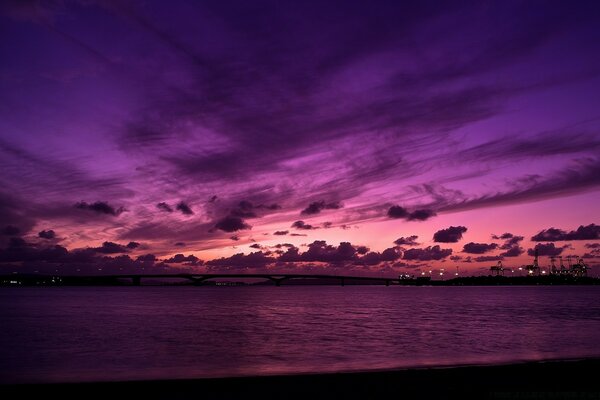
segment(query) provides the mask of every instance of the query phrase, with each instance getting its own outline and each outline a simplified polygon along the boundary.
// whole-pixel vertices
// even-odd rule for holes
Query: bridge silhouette
[[[415,279],[404,277],[377,277],[342,275],[308,274],[279,274],[257,273],[178,273],[176,274],[130,274],[108,275],[48,276],[7,276],[6,279],[19,279],[24,283],[42,279],[45,283],[69,285],[114,285],[123,284],[123,280],[129,280],[133,286],[140,286],[143,280],[170,279],[178,279],[189,280],[195,285],[201,285],[210,280],[219,279],[263,279],[271,282],[276,286],[281,286],[284,282],[296,279],[309,280],[321,280],[338,281],[341,286],[351,283],[368,283],[389,285],[394,284],[408,285],[424,283],[419,278]]]
[[[294,279],[321,279],[338,280],[343,287],[348,281],[357,281],[377,283],[381,283],[387,286],[394,283],[398,284],[407,279],[384,277],[371,277],[357,276],[335,275],[307,274],[245,274],[241,273],[231,274],[223,274],[208,273],[206,274],[143,274],[103,276],[103,278],[124,279],[131,279],[133,285],[140,285],[143,279],[167,279],[178,278],[190,280],[194,285],[200,285],[208,280],[217,279],[263,279],[273,282],[276,286],[280,286],[284,281],[288,281]]]

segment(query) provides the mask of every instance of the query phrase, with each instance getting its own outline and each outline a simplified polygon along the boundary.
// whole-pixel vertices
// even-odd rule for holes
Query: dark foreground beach
[[[600,399],[600,382],[596,376],[600,368],[600,359],[534,362],[489,366],[464,366],[445,368],[427,368],[369,372],[223,378],[116,382],[15,385],[4,385],[0,387],[3,398],[26,398],[30,396],[65,399],[86,398],[113,398],[132,397],[150,399],[241,399],[257,398],[264,399],[303,398],[370,399],[374,398],[417,399],[425,398],[448,399],[478,398],[485,399]]]

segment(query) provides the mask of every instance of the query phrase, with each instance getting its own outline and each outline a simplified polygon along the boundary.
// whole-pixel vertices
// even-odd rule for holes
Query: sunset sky
[[[499,260],[511,268],[531,262],[536,245],[546,267],[550,256],[582,255],[594,276],[600,275],[600,5],[594,1],[449,2],[195,1],[13,1],[0,4],[0,272],[83,273],[149,271],[316,271],[365,275],[417,274],[431,269],[483,274]]]

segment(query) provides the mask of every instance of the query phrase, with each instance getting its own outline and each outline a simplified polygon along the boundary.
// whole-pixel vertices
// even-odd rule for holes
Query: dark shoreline
[[[600,358],[572,360],[556,360],[507,364],[503,365],[463,366],[356,372],[220,378],[110,382],[30,384],[0,385],[0,392],[9,398],[32,396],[57,397],[62,399],[115,396],[119,397],[132,396],[148,399],[234,399],[258,397],[262,399],[297,398],[328,398],[359,399],[386,398],[419,399],[423,398],[452,399],[476,398],[485,399],[600,399],[600,382],[591,376],[600,369]]]

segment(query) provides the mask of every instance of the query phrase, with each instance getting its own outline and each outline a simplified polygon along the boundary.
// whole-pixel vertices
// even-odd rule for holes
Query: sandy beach
[[[489,366],[468,366],[410,369],[382,371],[323,374],[313,374],[200,379],[85,383],[3,385],[0,390],[8,398],[35,396],[68,399],[95,397],[118,397],[133,396],[148,399],[238,399],[255,397],[265,399],[294,398],[302,399],[319,398],[360,399],[386,398],[419,399],[423,398],[452,399],[474,398],[485,399],[600,399],[600,383],[592,374],[600,369],[600,359],[584,359],[580,360],[558,360]]]

